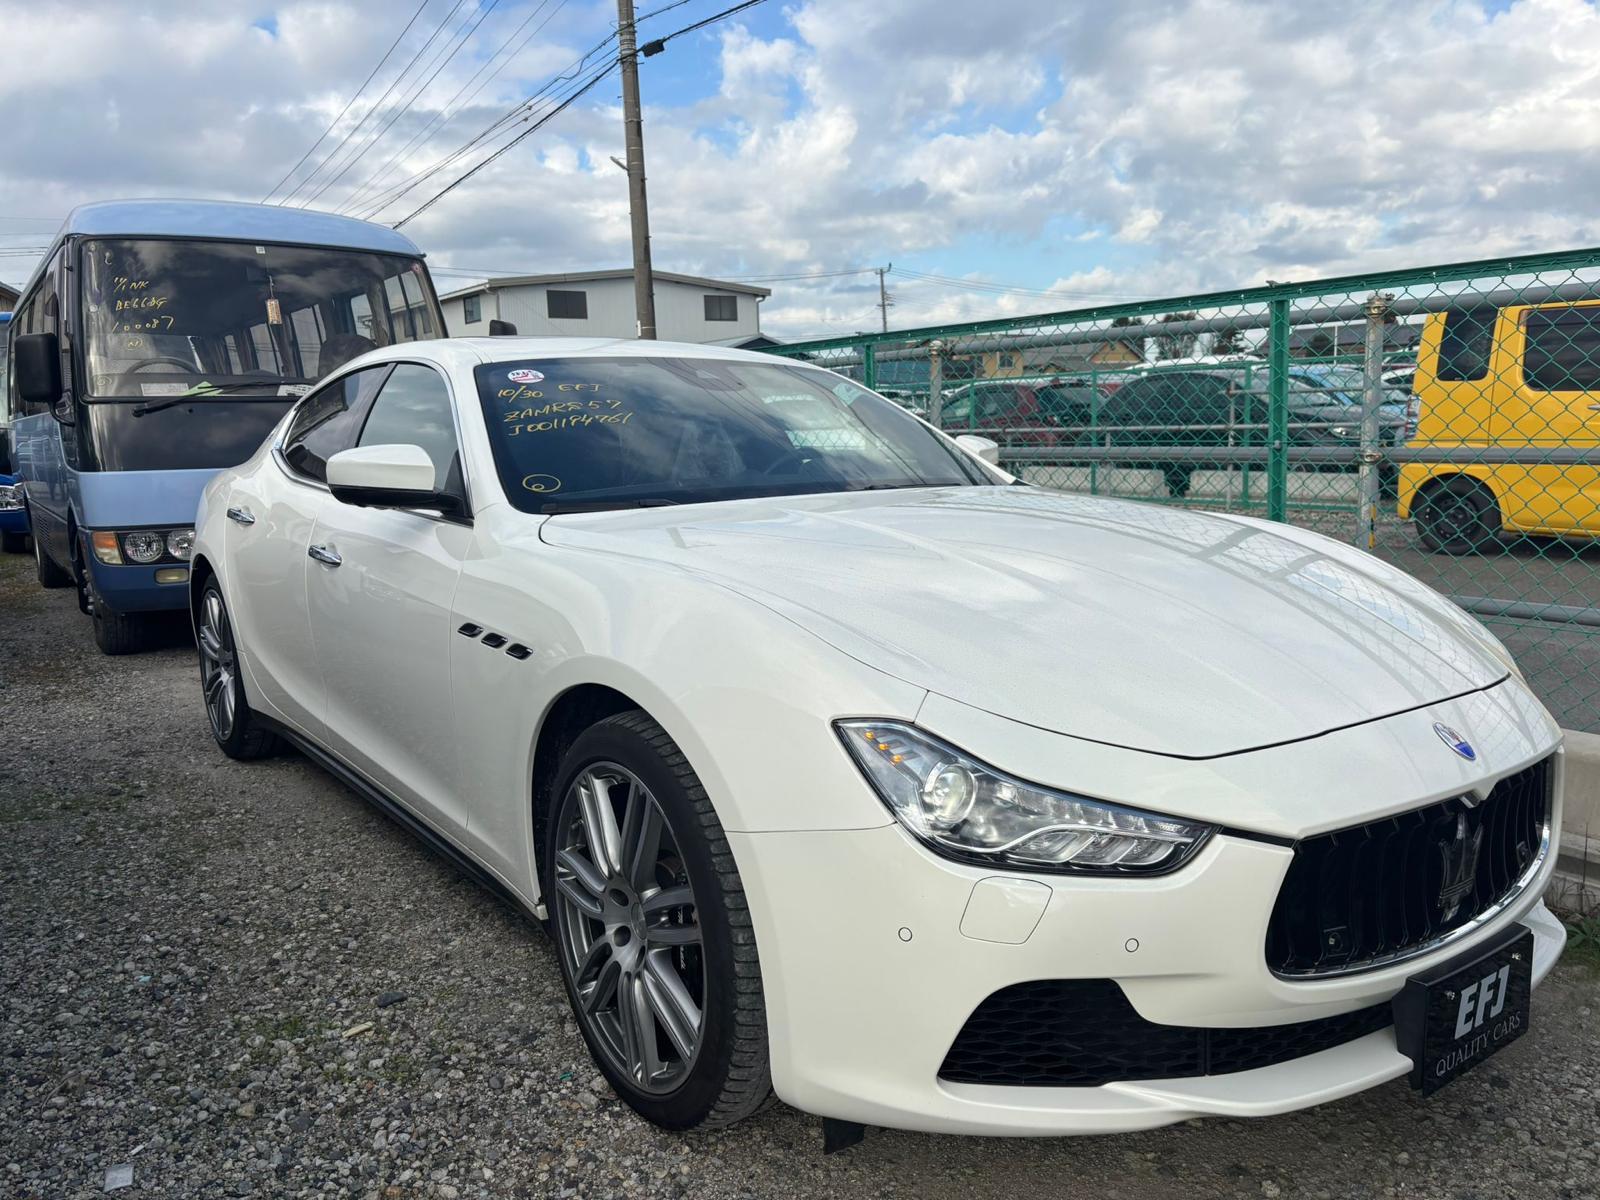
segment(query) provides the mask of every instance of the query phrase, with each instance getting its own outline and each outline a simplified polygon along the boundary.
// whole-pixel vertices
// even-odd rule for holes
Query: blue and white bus
[[[16,470],[31,523],[39,582],[46,587],[76,587],[102,652],[119,655],[141,648],[150,612],[185,609],[192,528],[201,491],[215,471],[247,459],[295,401],[327,372],[374,347],[444,336],[442,314],[421,252],[406,236],[380,225],[302,209],[221,202],[137,200],[86,205],[72,212],[22,293],[14,314],[9,405]]]
[[[21,488],[16,487],[4,401],[0,399],[0,551],[7,553],[23,553],[27,544],[27,522],[21,499]],[[11,317],[10,312],[0,312],[0,397],[5,395],[9,346],[8,336]]]

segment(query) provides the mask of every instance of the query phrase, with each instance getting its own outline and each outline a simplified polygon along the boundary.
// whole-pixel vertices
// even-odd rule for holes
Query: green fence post
[[[877,386],[876,347],[874,343],[868,343],[863,348],[863,383],[866,389],[875,391]]]
[[[1245,374],[1243,428],[1243,444],[1246,449],[1252,448],[1255,439],[1254,420],[1254,390],[1255,380],[1253,367],[1246,365]],[[1248,510],[1252,505],[1251,473],[1252,464],[1247,461],[1240,465],[1241,506]]]
[[[1285,299],[1270,300],[1269,357],[1269,380],[1267,518],[1281,523],[1287,519],[1288,463],[1288,347],[1290,323],[1289,301]]]

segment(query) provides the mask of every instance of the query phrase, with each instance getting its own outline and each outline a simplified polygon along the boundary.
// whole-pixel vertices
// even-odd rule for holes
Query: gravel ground
[[[979,1196],[1186,1197],[1583,1197],[1599,1195],[1600,1057],[1593,968],[1564,964],[1535,998],[1533,1031],[1489,1066],[1426,1103],[1398,1083],[1311,1112],[1257,1122],[1199,1121],[1141,1136],[1013,1142],[872,1131],[855,1151],[823,1158],[817,1122],[776,1103],[735,1129],[699,1136],[666,1135],[641,1123],[607,1091],[567,1014],[550,945],[538,930],[457,874],[313,766],[293,755],[250,766],[228,762],[211,746],[198,697],[193,651],[180,624],[161,649],[131,660],[99,657],[69,593],[37,590],[29,559],[0,557],[0,1198],[99,1196],[109,1167],[133,1165],[132,1195],[187,1197],[903,1196],[971,1200]]]

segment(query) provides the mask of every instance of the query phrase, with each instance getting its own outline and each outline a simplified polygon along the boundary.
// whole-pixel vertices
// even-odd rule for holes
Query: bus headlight
[[[137,531],[124,534],[121,540],[123,555],[131,562],[143,565],[155,563],[162,558],[166,547],[166,540],[159,531]]]
[[[195,534],[194,529],[181,529],[173,531],[167,535],[165,544],[167,553],[174,558],[186,562],[191,558]]]

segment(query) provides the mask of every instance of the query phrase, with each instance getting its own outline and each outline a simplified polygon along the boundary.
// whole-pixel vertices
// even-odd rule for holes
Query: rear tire
[[[28,535],[20,532],[5,532],[0,534],[0,552],[11,554],[22,554],[27,552]]]
[[[580,734],[563,759],[542,854],[543,880],[566,990],[591,1055],[617,1094],[645,1119],[672,1131],[724,1127],[754,1113],[771,1093],[767,1033],[760,967],[749,909],[729,844],[708,796],[679,748],[650,716],[635,709],[604,719]]]
[[[214,740],[223,753],[236,760],[253,760],[269,756],[277,750],[279,741],[276,735],[263,727],[246,698],[228,611],[216,578],[210,578],[203,588],[196,623],[196,635],[201,671],[202,695]]]
[[[36,564],[36,578],[41,587],[47,589],[59,589],[72,586],[75,582],[71,573],[63,569],[48,557],[41,538],[36,534],[32,537]]]
[[[1426,489],[1414,504],[1413,517],[1419,541],[1430,551],[1455,556],[1482,554],[1497,545],[1502,527],[1502,519],[1497,500],[1482,483],[1468,476],[1455,476]]]

